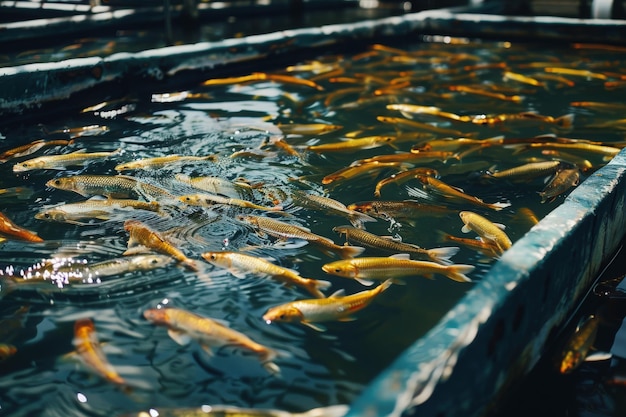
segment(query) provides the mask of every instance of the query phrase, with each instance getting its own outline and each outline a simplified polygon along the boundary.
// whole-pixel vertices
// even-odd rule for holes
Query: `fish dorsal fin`
[[[379,236],[381,237],[388,240],[395,242],[402,242],[402,238],[401,237],[397,235],[393,236],[389,236],[387,235],[385,236]]]
[[[86,149],[84,147],[83,149],[79,149],[73,152],[70,152],[70,155],[77,154],[82,154],[86,153]]]
[[[168,329],[168,334],[174,341],[180,345],[185,345],[189,344],[191,340],[190,336],[186,333],[179,330],[173,329]]]
[[[388,257],[390,257],[390,258],[406,260],[410,260],[410,254],[406,253],[397,253],[399,254],[394,254]]]

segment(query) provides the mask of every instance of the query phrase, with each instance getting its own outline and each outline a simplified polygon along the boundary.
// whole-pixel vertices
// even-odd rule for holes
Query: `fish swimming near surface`
[[[109,152],[97,152],[87,153],[85,149],[81,149],[79,150],[68,154],[52,155],[46,155],[26,160],[13,165],[13,172],[17,173],[40,169],[64,170],[72,166],[82,166],[87,163],[95,160],[104,159],[119,154],[120,150]]]
[[[125,210],[145,210],[161,214],[161,205],[155,201],[148,202],[131,199],[104,199],[92,198],[83,202],[67,203],[43,209],[36,213],[34,217],[40,220],[62,222],[82,225],[87,224],[81,220],[89,219],[108,220],[117,212]]]
[[[241,180],[236,180],[232,181],[216,176],[207,176],[191,177],[182,173],[178,173],[173,177],[177,180],[194,188],[211,193],[233,198],[240,198],[249,193],[253,186]]]
[[[237,277],[242,278],[248,273],[260,276],[268,276],[273,278],[290,286],[294,285],[305,289],[315,297],[320,298],[326,297],[320,290],[330,288],[331,282],[301,277],[297,271],[277,265],[265,259],[254,256],[236,252],[226,251],[219,252],[207,252],[200,254],[207,262],[227,270]]]
[[[271,207],[259,205],[249,201],[237,198],[224,197],[219,195],[206,193],[196,193],[192,194],[188,194],[177,197],[183,203],[194,206],[209,207],[220,204],[224,205],[255,209],[265,211],[282,211],[282,206],[273,206]]]
[[[337,321],[350,321],[355,320],[353,314],[365,308],[379,295],[392,285],[392,280],[386,280],[375,288],[344,296],[341,290],[324,299],[310,299],[298,300],[269,308],[263,316],[263,320],[268,324],[275,322],[297,322],[312,328],[318,331],[325,331],[324,326],[317,324],[320,322]]]
[[[355,227],[363,228],[363,222],[374,222],[377,220],[366,214],[347,208],[344,204],[337,200],[324,196],[308,193],[301,191],[294,191],[292,194],[292,198],[295,203],[303,207],[320,210],[347,218]]]
[[[468,233],[473,230],[484,241],[493,243],[497,249],[500,255],[511,247],[512,243],[508,235],[504,231],[504,225],[493,222],[481,215],[470,211],[460,211],[459,216],[465,225],[461,228],[461,232]]]
[[[124,230],[129,231],[128,249],[123,253],[126,255],[148,248],[162,254],[168,255],[175,259],[189,269],[198,272],[198,268],[194,260],[187,257],[183,252],[168,241],[159,233],[153,230],[145,224],[137,220],[127,220],[124,224]]]
[[[446,247],[427,249],[422,248],[417,245],[403,242],[389,237],[384,237],[350,226],[335,226],[333,231],[346,236],[346,242],[369,247],[387,252],[400,253],[407,253],[428,258],[433,261],[443,264],[450,264],[450,258],[460,251],[458,247]]]
[[[114,169],[117,171],[136,170],[145,170],[161,168],[171,164],[178,164],[190,162],[211,161],[213,162],[217,160],[217,156],[215,155],[198,156],[186,155],[179,155],[175,154],[160,157],[146,158],[126,162],[116,165]]]
[[[558,196],[577,186],[580,181],[580,170],[577,168],[569,168],[563,169],[556,173],[539,193],[541,199],[541,203],[552,202]]]
[[[12,148],[0,153],[0,163],[4,163],[11,159],[30,155],[45,147],[60,146],[68,146],[74,143],[74,140],[52,140],[46,141],[40,139],[18,147]]]
[[[259,233],[270,235],[283,240],[290,239],[297,239],[304,240],[318,247],[324,252],[330,255],[337,254],[342,258],[351,258],[360,255],[366,248],[355,246],[341,246],[334,243],[331,239],[315,234],[309,229],[305,227],[276,220],[268,217],[249,215],[240,215],[236,218],[256,228]]]
[[[121,377],[112,365],[108,361],[101,348],[95,329],[95,325],[91,319],[85,318],[76,321],[74,327],[74,338],[73,342],[78,356],[85,365],[94,371],[99,375],[108,381],[118,385],[126,385],[125,379]]]
[[[58,189],[75,192],[84,197],[88,197],[96,195],[100,195],[113,198],[141,198],[148,201],[167,199],[175,200],[175,197],[170,192],[162,188],[139,180],[131,176],[119,175],[75,175],[73,176],[55,178],[47,181],[46,186]]]
[[[199,315],[189,311],[172,307],[147,309],[142,315],[149,321],[155,324],[167,327],[169,336],[179,344],[185,345],[194,339],[208,355],[213,355],[212,348],[228,345],[235,345],[251,351],[258,355],[265,369],[272,374],[280,374],[280,368],[272,361],[278,356],[278,352],[254,341],[244,334],[220,323],[213,319]]]
[[[410,259],[410,254],[401,253],[385,257],[361,257],[330,262],[322,266],[323,271],[329,274],[353,279],[364,285],[370,286],[377,280],[384,280],[391,279],[397,283],[403,282],[400,277],[421,276],[432,279],[435,274],[439,274],[458,282],[473,282],[467,275],[475,269],[474,265],[456,264],[443,265],[435,262]]]

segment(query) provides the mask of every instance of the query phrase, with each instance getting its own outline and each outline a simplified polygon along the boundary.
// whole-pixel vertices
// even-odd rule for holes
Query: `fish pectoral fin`
[[[406,253],[398,253],[390,256],[388,257],[396,259],[409,260],[410,258],[410,254]]]
[[[230,273],[237,278],[242,279],[246,277],[247,275],[247,271],[237,268],[232,267],[228,269],[229,273]]]
[[[599,351],[587,355],[584,360],[586,362],[592,362],[610,360],[612,357],[612,352]]]
[[[335,291],[335,292],[328,296],[328,298],[340,298],[344,296],[345,294],[345,290],[343,289],[342,289]]]
[[[180,345],[186,345],[190,343],[191,339],[191,337],[186,333],[178,330],[172,329],[168,329],[168,334],[174,341]]]
[[[461,232],[466,233],[472,232],[471,231],[471,229],[466,225],[465,225],[461,228]]]
[[[372,286],[374,283],[374,281],[361,278],[355,278],[356,281],[363,285],[368,286]]]
[[[340,318],[339,317],[338,321],[343,322],[348,322],[357,320],[357,318],[352,316],[348,316]]]
[[[499,228],[499,229],[504,230],[506,229],[506,225],[499,223],[492,223]]]
[[[314,330],[321,332],[326,331],[326,327],[321,325],[305,321],[302,321],[301,323],[313,329]]]

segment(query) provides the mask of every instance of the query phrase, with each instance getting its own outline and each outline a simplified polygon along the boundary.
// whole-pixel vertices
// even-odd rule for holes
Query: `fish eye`
[[[153,258],[150,262],[152,264],[157,264],[158,262],[158,260]]]
[[[216,260],[217,258],[216,254],[211,254],[210,257],[211,260]]]
[[[47,219],[51,218],[51,217],[50,213],[44,213],[43,217]]]
[[[343,270],[340,268],[335,268],[334,271],[336,272],[340,272]]]

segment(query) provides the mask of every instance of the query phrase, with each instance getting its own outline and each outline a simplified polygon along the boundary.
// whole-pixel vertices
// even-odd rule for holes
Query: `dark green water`
[[[620,104],[624,89],[604,83],[619,81],[625,53],[518,43],[468,41],[458,45],[426,40],[393,46],[410,52],[365,48],[336,55],[310,58],[344,70],[337,81],[306,70],[288,74],[317,82],[323,91],[295,84],[261,81],[213,86],[189,85],[187,99],[166,102],[161,95],[116,97],[100,109],[73,113],[57,120],[34,120],[3,130],[5,149],[38,139],[74,138],[72,145],[41,150],[36,155],[69,153],[83,148],[88,152],[122,150],[110,158],[61,171],[43,169],[14,174],[12,165],[25,157],[2,164],[2,187],[28,186],[30,192],[2,199],[2,212],[20,226],[36,231],[44,243],[27,243],[11,240],[3,243],[2,272],[15,276],[44,259],[69,256],[90,263],[122,256],[129,237],[122,224],[128,219],[137,219],[169,237],[186,255],[203,265],[199,273],[174,265],[148,272],[113,277],[102,283],[56,287],[48,283],[5,293],[0,302],[0,317],[9,321],[20,307],[29,307],[16,328],[6,337],[18,352],[0,364],[0,406],[5,415],[110,415],[156,407],[195,407],[208,403],[299,411],[326,405],[348,403],[407,346],[424,334],[473,286],[437,276],[433,281],[419,276],[407,278],[404,286],[394,285],[351,322],[329,323],[324,333],[296,324],[266,324],[261,317],[269,307],[309,296],[306,292],[252,276],[239,279],[202,261],[200,253],[219,250],[247,251],[298,271],[303,276],[331,281],[327,294],[343,288],[348,295],[366,289],[358,283],[323,273],[322,265],[335,259],[312,245],[275,246],[275,239],[259,235],[235,217],[242,213],[271,214],[237,207],[200,208],[168,203],[167,216],[129,209],[108,220],[82,225],[41,221],[33,216],[47,206],[85,200],[81,195],[45,186],[49,179],[82,174],[116,175],[116,164],[142,158],[170,155],[217,155],[217,160],[172,165],[123,173],[180,195],[194,191],[174,178],[176,174],[246,180],[262,186],[246,197],[260,205],[282,204],[287,214],[278,217],[344,244],[331,229],[348,221],[325,212],[296,207],[288,196],[294,189],[327,196],[346,204],[374,200],[375,184],[398,171],[391,168],[324,186],[321,179],[359,159],[409,150],[426,139],[399,142],[395,150],[389,147],[319,154],[305,150],[307,145],[339,141],[348,136],[393,135],[404,133],[432,133],[433,137],[530,138],[544,134],[618,144],[623,140]],[[514,243],[531,227],[519,209],[528,208],[540,219],[561,202],[567,192],[544,204],[538,195],[545,185],[544,178],[515,183],[478,180],[485,168],[500,170],[532,161],[559,158],[574,163],[586,158],[591,168],[581,172],[582,180],[608,161],[592,153],[545,155],[541,149],[495,146],[474,151],[460,160],[428,161],[418,165],[438,170],[440,179],[488,202],[511,203],[501,211],[435,198],[448,212],[414,212],[412,218],[365,223],[368,232],[396,236],[425,248],[454,245],[441,240],[441,232],[464,237],[458,211],[470,209],[507,226],[506,232]],[[143,319],[145,309],[170,305],[223,321],[255,340],[285,354],[277,359],[282,377],[270,376],[253,356],[236,347],[224,347],[210,357],[195,343],[180,347],[160,328]],[[438,133],[377,121],[378,116],[403,117],[385,106],[392,103],[420,104],[463,116],[535,113],[553,117],[574,115],[573,127],[560,127],[551,121],[523,120],[484,125],[419,114],[414,120],[459,133]],[[130,393],[102,380],[76,361],[72,340],[75,320],[90,316],[110,362],[134,386]],[[539,87],[502,77],[505,70],[540,79],[548,66],[590,71],[589,76],[570,75],[561,80],[545,79]],[[463,246],[451,261],[476,266],[469,278],[480,282],[495,260]],[[279,124],[323,123],[342,127],[328,134],[283,134]],[[421,187],[416,180],[384,187],[380,199],[398,201],[410,198],[404,186]],[[524,97],[519,102],[459,91],[456,86],[469,86],[485,91]],[[279,137],[300,153],[296,156],[266,142]],[[616,103],[609,109],[571,105],[578,101]],[[287,74],[282,68],[262,68],[269,73]],[[106,128],[88,132],[79,128],[96,125]],[[372,249],[367,255],[385,255]],[[94,97],[94,107],[104,98]]]

